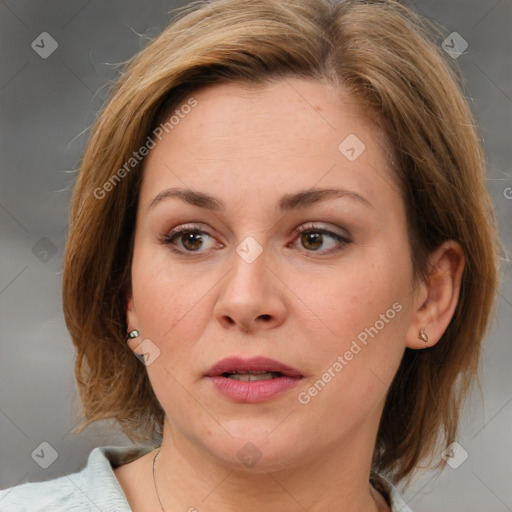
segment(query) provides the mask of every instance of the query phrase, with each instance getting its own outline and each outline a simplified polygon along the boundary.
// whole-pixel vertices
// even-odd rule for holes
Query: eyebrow
[[[287,194],[281,197],[279,201],[279,209],[283,211],[289,211],[307,207],[327,199],[346,197],[355,200],[368,207],[373,209],[373,205],[363,196],[355,192],[343,189],[317,189],[313,188],[291,194]],[[172,188],[162,191],[153,199],[148,208],[148,210],[153,208],[162,201],[172,198],[178,198],[194,206],[215,211],[221,211],[225,210],[225,204],[220,200],[208,194],[190,189]]]

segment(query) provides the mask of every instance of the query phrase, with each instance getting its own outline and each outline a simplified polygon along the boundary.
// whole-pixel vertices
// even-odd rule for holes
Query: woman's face
[[[194,94],[193,108],[181,109],[171,128],[148,154],[139,198],[132,271],[132,290],[128,305],[128,327],[140,331],[147,354],[147,371],[157,397],[167,415],[164,434],[231,465],[257,461],[257,467],[269,469],[312,460],[341,447],[370,457],[387,390],[400,363],[415,302],[404,205],[393,179],[384,136],[344,93],[317,81],[287,79],[256,90],[237,84],[215,85]],[[259,376],[248,371],[273,371]]]

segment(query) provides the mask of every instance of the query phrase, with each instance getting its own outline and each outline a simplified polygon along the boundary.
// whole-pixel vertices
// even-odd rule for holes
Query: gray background
[[[11,0],[0,2],[0,107],[1,111],[0,262],[0,330],[1,342],[0,377],[0,489],[28,481],[45,480],[80,470],[94,446],[131,444],[111,424],[101,423],[87,429],[80,436],[68,434],[74,425],[77,402],[73,373],[74,353],[61,313],[61,262],[67,227],[67,208],[75,170],[90,127],[106,95],[107,88],[116,75],[115,65],[129,58],[145,45],[147,36],[154,36],[170,22],[169,11],[179,4],[174,1],[37,1]],[[498,512],[512,510],[512,435],[512,390],[510,375],[512,348],[510,341],[512,309],[511,267],[504,261],[497,317],[486,344],[483,365],[483,399],[475,393],[465,413],[459,442],[470,455],[456,470],[449,467],[439,476],[422,472],[403,496],[415,512],[436,510]],[[508,252],[511,246],[512,199],[507,199],[505,191],[511,185],[512,79],[512,0],[414,1],[417,9],[446,27],[445,35],[456,31],[470,44],[465,54],[458,58],[485,144],[489,168],[488,186],[499,216],[501,234]],[[44,60],[30,46],[41,32],[47,32],[59,43],[56,51]],[[40,467],[30,455],[45,441],[56,450],[58,457],[46,470]]]

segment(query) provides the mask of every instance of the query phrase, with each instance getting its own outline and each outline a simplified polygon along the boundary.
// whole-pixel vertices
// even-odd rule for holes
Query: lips
[[[244,359],[236,357],[230,357],[217,362],[205,375],[214,390],[225,398],[233,402],[244,403],[256,403],[270,400],[279,397],[296,386],[303,376],[299,370],[269,358],[259,357],[248,359]]]
[[[230,374],[254,372],[269,372],[279,374],[282,376],[298,378],[302,377],[301,372],[297,369],[269,358],[261,357],[257,357],[248,359],[244,359],[236,357],[230,357],[220,361],[213,366],[205,375],[209,377],[224,376],[224,374]]]

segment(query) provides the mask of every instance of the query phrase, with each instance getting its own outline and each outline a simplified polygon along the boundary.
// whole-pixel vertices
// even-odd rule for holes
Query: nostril
[[[260,318],[264,320],[266,320],[266,321],[271,319],[271,316],[268,314],[265,314],[261,315],[257,318]]]

